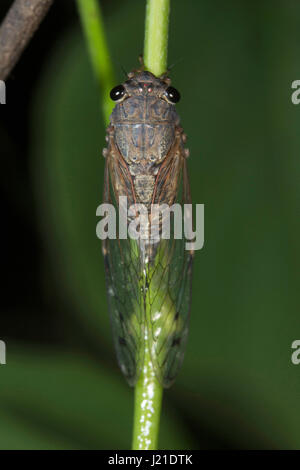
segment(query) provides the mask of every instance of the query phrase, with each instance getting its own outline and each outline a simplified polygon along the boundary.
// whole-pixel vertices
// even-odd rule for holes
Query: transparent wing
[[[106,279],[111,322],[116,350],[119,364],[130,385],[134,385],[139,377],[143,365],[145,344],[145,327],[148,331],[148,344],[155,373],[161,384],[168,388],[174,381],[183,359],[187,337],[191,292],[192,253],[185,249],[186,239],[174,239],[172,231],[170,239],[161,241],[154,247],[147,247],[132,239],[106,239],[103,243],[103,250],[105,261]],[[185,155],[180,138],[175,143],[158,173],[153,198],[153,203],[166,203],[171,206],[175,201],[182,205],[190,202],[190,197]],[[104,201],[114,205],[118,214],[119,208],[116,201],[118,195],[127,195],[128,206],[135,202],[134,186],[122,156],[111,140],[110,147],[106,160]],[[145,265],[145,252],[147,261]]]
[[[154,260],[151,264],[148,274],[149,280],[149,286],[146,303],[146,314],[149,333],[149,347],[156,376],[162,385],[167,388],[172,385],[182,363],[187,339],[191,294],[192,261],[193,253],[185,249],[186,240],[184,236],[180,239],[174,239],[174,234],[171,230],[171,236],[169,240],[161,240],[158,245]],[[167,186],[177,184],[177,197],[174,202],[181,203],[183,215],[183,203],[190,203],[190,197],[189,184],[186,165],[186,160],[183,149],[179,147],[177,153],[178,158],[174,157],[165,168],[165,176],[161,175],[156,198],[164,200],[169,191]],[[171,227],[175,225],[171,222]]]
[[[129,239],[107,239],[103,241],[103,248],[109,309],[114,341],[119,365],[129,384],[134,386],[140,374],[143,362],[144,340],[144,331],[145,319],[143,298],[141,294],[141,264],[138,244],[135,240]],[[131,190],[130,177],[126,173],[126,169],[121,160],[111,152],[106,159],[104,190],[104,201],[114,205],[118,214],[116,186],[123,196],[127,194],[129,200],[134,199],[134,194],[128,194]]]

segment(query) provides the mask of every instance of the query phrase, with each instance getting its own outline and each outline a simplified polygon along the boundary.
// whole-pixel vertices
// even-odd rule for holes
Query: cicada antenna
[[[143,56],[143,54],[140,54],[138,58],[141,68],[141,71],[143,71],[145,67]]]
[[[168,67],[168,69],[167,69],[169,73],[178,63],[179,63],[184,59],[182,58],[179,59]]]
[[[117,60],[113,59],[112,58],[112,62],[119,67],[120,67],[120,68],[126,79],[127,79],[128,73],[122,63]]]
[[[124,67],[125,66],[121,65],[121,69],[126,79],[128,77],[128,73]]]
[[[171,81],[170,77],[169,76],[170,71],[176,66],[174,65],[176,65],[184,59],[180,58],[175,62],[169,66],[168,65],[167,71],[162,74],[159,78],[164,81],[167,85],[170,85]]]
[[[133,78],[136,74],[144,71],[145,67],[144,60],[143,61],[143,56],[141,53],[138,58],[138,60],[140,64],[140,68],[135,69],[130,72],[127,74],[128,78]]]

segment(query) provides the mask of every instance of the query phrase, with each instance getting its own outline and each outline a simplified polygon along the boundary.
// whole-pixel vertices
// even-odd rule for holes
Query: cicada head
[[[170,86],[170,80],[167,76],[157,77],[147,70],[133,74],[129,74],[130,78],[124,83],[113,88],[110,94],[112,100],[119,103],[130,97],[137,97],[146,96],[163,99],[170,104],[176,104],[180,98],[180,93],[174,88]]]

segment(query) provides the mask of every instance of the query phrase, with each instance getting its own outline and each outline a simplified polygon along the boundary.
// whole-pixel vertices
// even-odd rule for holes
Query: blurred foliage
[[[291,104],[291,81],[300,78],[300,4],[295,1],[191,1],[172,1],[169,62],[179,62],[172,70],[173,85],[181,91],[182,101],[178,106],[191,154],[189,165],[193,203],[205,203],[205,247],[195,257],[190,336],[185,361],[175,386],[165,393],[160,448],[300,448],[300,381],[299,368],[290,363],[291,344],[300,334],[299,301],[299,188],[300,108]],[[131,436],[133,391],[128,388],[115,364],[108,317],[100,243],[95,236],[96,208],[101,201],[104,160],[101,155],[105,132],[98,106],[98,91],[93,79],[79,25],[57,43],[37,87],[32,114],[32,172],[42,236],[47,242],[49,257],[44,263],[45,277],[49,270],[53,271],[62,296],[74,312],[75,329],[82,331],[101,353],[92,357],[73,351],[9,346],[9,364],[1,369],[0,448],[129,448]],[[124,81],[119,63],[129,70],[136,66],[143,42],[144,1],[126,0],[108,10],[105,20],[108,38],[120,82]]]

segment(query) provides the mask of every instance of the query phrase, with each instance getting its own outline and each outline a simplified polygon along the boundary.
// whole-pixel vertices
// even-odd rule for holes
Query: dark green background
[[[292,342],[300,337],[299,295],[299,184],[300,108],[291,103],[291,82],[300,78],[300,3],[295,0],[226,1],[218,0],[172,0],[168,62],[178,62],[171,72],[172,83],[183,95],[178,108],[191,152],[189,166],[193,203],[205,203],[205,246],[195,257],[190,335],[184,365],[173,388],[165,393],[159,448],[226,449],[300,448],[300,366],[291,364]],[[95,236],[96,208],[101,201],[104,160],[101,155],[105,132],[99,108],[99,94],[93,79],[75,10],[60,0],[34,41],[44,38],[47,47],[31,45],[8,84],[8,104],[1,108],[1,150],[4,160],[1,184],[14,212],[14,223],[6,225],[6,243],[2,245],[5,259],[6,289],[0,338],[7,342],[7,366],[0,366],[0,449],[130,448],[134,392],[126,384],[116,365],[109,325],[100,242]],[[105,25],[118,82],[123,81],[120,64],[128,70],[135,68],[143,46],[144,2],[140,0],[104,2]],[[9,102],[9,89],[28,94],[21,77],[29,73],[26,56],[37,72],[26,101],[27,113],[19,109],[17,101]],[[15,119],[22,129],[28,160],[24,165],[16,135],[7,131],[5,112],[21,113],[22,121]],[[59,25],[57,36],[55,31],[56,17]]]

